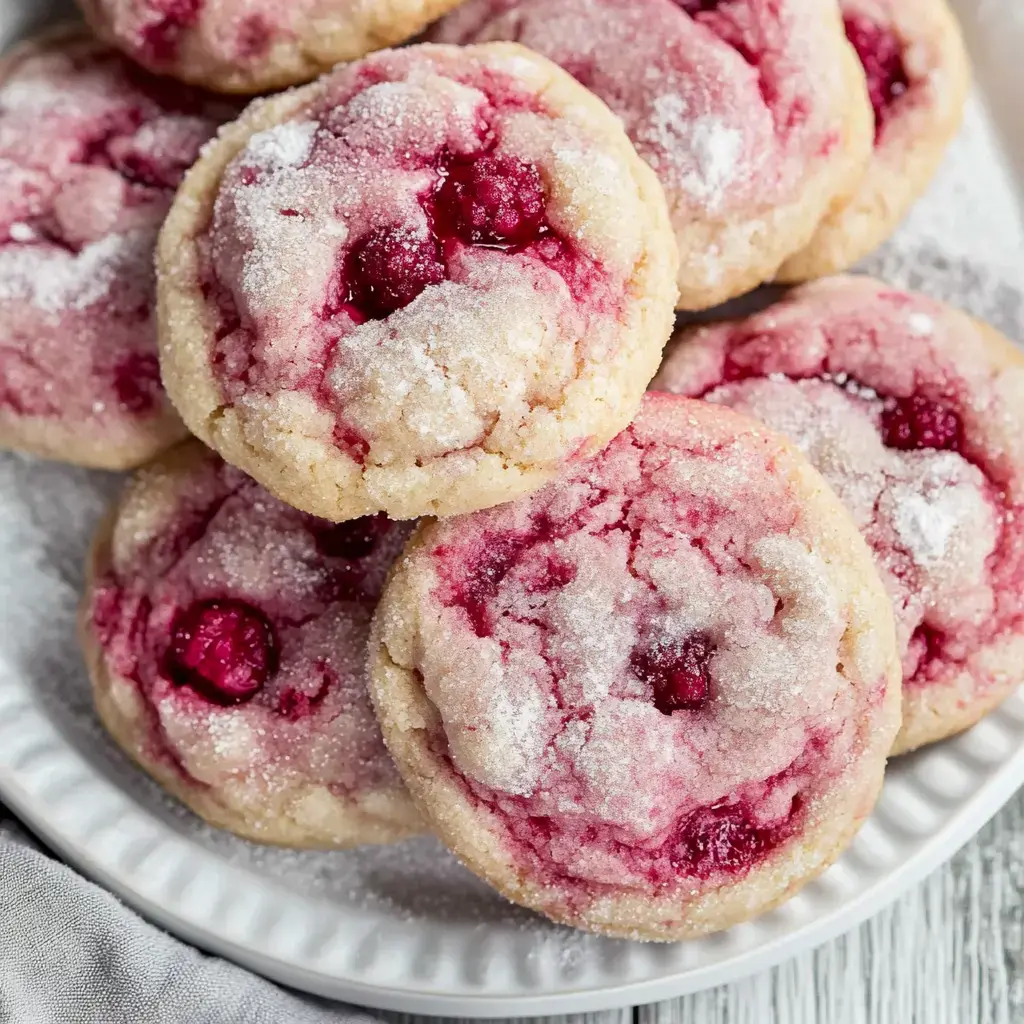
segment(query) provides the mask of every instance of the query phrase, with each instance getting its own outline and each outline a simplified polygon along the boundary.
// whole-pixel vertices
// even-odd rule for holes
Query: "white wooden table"
[[[979,836],[969,842],[958,856],[901,900],[857,930],[819,949],[752,978],[675,1001],[605,1013],[546,1018],[552,1024],[1024,1024],[1024,794],[1022,790]],[[397,1024],[423,1024],[436,1019],[385,1015]]]

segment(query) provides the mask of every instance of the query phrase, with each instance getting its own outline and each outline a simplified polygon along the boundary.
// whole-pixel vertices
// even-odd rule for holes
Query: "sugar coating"
[[[267,92],[312,79],[338,62],[354,60],[370,51],[406,40],[455,4],[455,0],[189,0],[82,0],[83,11],[96,31],[150,70],[225,91],[252,94]]]
[[[704,397],[760,419],[791,437],[825,476],[849,510],[874,551],[894,598],[907,683],[926,682],[934,666],[916,675],[924,652],[923,644],[910,643],[916,630],[925,626],[961,637],[986,629],[995,610],[994,585],[987,567],[999,543],[1004,513],[991,499],[991,487],[982,471],[958,453],[923,451],[901,452],[885,447],[877,425],[885,400],[862,397],[831,382],[760,379],[722,385]]]
[[[219,175],[211,215],[197,222],[196,261],[185,260],[171,236],[189,211],[182,199],[165,232],[168,289],[177,277],[204,321],[200,338],[169,300],[164,370],[177,405],[194,431],[291,502],[336,519],[382,508],[397,517],[481,507],[536,486],[568,460],[594,449],[628,421],[653,370],[671,315],[675,254],[660,189],[608,112],[558,69],[518,47],[421,47],[378,54],[340,69],[295,96],[270,101],[287,115],[261,120],[262,107],[251,110],[253,127]],[[300,488],[281,483],[306,464],[316,478]],[[197,402],[197,373],[212,379]],[[340,494],[355,511],[337,510]],[[230,435],[228,452],[213,435]]]
[[[468,0],[429,31],[429,39],[462,43],[513,38],[555,61],[605,101],[620,118],[641,156],[653,167],[665,189],[683,252],[683,291],[701,281],[710,288],[763,243],[775,210],[810,198],[811,183],[831,158],[845,161],[833,96],[842,75],[841,40],[834,15],[815,0],[739,0],[687,13],[687,5],[659,0],[626,3],[616,0]]]
[[[845,30],[863,68],[873,112],[873,152],[860,181],[828,212],[808,246],[782,266],[779,279],[784,282],[798,282],[820,277],[852,267],[886,240],[919,198],[941,164],[949,144],[959,130],[970,85],[970,63],[957,19],[946,0],[841,0]]]
[[[559,63],[610,104],[677,204],[706,213],[725,214],[761,201],[766,205],[790,198],[803,176],[807,150],[822,144],[831,128],[814,98],[813,77],[821,56],[809,52],[815,29],[808,5],[789,1],[773,6],[743,0],[691,18],[676,4],[655,0],[626,4],[609,0],[569,0],[553,5],[542,0],[469,0],[431,32],[434,39],[463,42],[513,38]]]
[[[296,839],[333,840],[331,805],[360,804],[372,808],[378,793],[398,799],[408,818],[415,819],[384,746],[366,692],[365,651],[370,619],[389,567],[401,548],[409,528],[380,521],[334,526],[285,506],[240,472],[194,444],[185,462],[145,471],[122,506],[113,532],[111,566],[93,585],[87,622],[102,650],[115,706],[126,709],[141,701],[145,711],[135,717],[145,725],[134,739],[136,756],[172,772],[178,787],[221,804],[247,819],[250,834],[279,834],[275,813],[295,819]],[[184,615],[211,602],[246,608],[268,624],[271,672],[252,698],[236,704],[215,703],[180,677],[173,649]]]
[[[938,303],[864,279],[838,278],[799,290],[769,310],[746,321],[701,329],[684,338],[651,387],[705,398],[756,417],[791,437],[832,485],[867,540],[895,605],[906,687],[950,686],[966,668],[971,678],[962,698],[969,703],[1006,684],[1005,670],[995,662],[995,652],[1024,627],[1024,532],[1021,517],[1024,477],[1024,370],[999,349],[990,346],[969,319]],[[886,444],[885,413],[907,396],[936,402],[955,413],[963,425],[963,439],[953,451],[922,447],[905,450]]]
[[[207,0],[95,0],[89,5],[108,30],[128,52],[143,63],[166,67],[174,67],[182,51],[200,44],[208,59],[219,63],[254,64],[266,60],[275,42],[294,38],[298,26],[324,5],[322,0],[248,0],[244,3],[218,3]]]
[[[159,382],[152,306],[154,289],[153,254],[157,232],[178,182],[224,113],[187,88],[168,95],[164,87],[86,37],[71,34],[17,53],[7,67],[0,91],[0,327],[0,429],[16,439],[25,420],[48,423],[71,432],[83,431],[114,448],[133,445],[133,433],[170,413]]]
[[[649,397],[639,420],[595,459],[528,499],[439,524],[402,568],[415,582],[415,608],[397,607],[380,625],[391,656],[417,677],[440,721],[430,749],[447,762],[473,803],[490,809],[505,851],[528,876],[588,898],[609,888],[644,893],[722,883],[723,877],[743,875],[804,828],[806,808],[841,780],[859,743],[860,713],[886,693],[885,658],[870,647],[878,638],[850,637],[850,596],[814,535],[813,517],[769,438],[707,426],[711,413],[658,415],[666,398]],[[639,665],[672,658],[697,636],[709,649],[707,699],[698,707],[666,713]],[[419,635],[407,645],[397,639],[406,621],[414,621]]]

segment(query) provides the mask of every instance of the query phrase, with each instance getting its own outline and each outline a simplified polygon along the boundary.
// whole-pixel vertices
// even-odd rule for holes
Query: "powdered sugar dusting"
[[[243,152],[242,160],[253,162],[264,171],[275,171],[287,168],[297,167],[307,160],[312,149],[314,138],[319,126],[315,121],[287,122],[254,134],[249,140]]]
[[[338,808],[367,802],[376,794],[396,802],[397,809],[378,809],[382,825],[402,833],[415,818],[384,748],[366,693],[365,649],[370,617],[387,570],[406,537],[409,528],[374,520],[333,526],[310,518],[273,499],[253,482],[196,445],[179,469],[152,468],[121,510],[113,538],[114,564],[92,593],[91,625],[103,646],[115,702],[143,701],[155,712],[152,721],[144,715],[130,739],[145,762],[175,765],[182,782],[246,820],[252,830],[277,838],[291,821],[296,838],[331,843],[344,836]],[[240,701],[223,701],[208,688],[217,684],[212,663],[201,680],[181,676],[178,642],[181,618],[211,604],[218,608],[242,609],[253,621],[266,622],[268,676]],[[218,658],[242,657],[223,636],[212,649]],[[165,496],[171,483],[175,500],[153,507],[147,484]]]
[[[943,498],[937,501],[913,492],[905,493],[898,502],[894,525],[899,540],[907,549],[916,563],[928,567],[942,560],[946,554],[954,531],[967,525],[963,506],[968,503],[958,499],[965,492],[962,486],[949,492],[943,491]],[[967,511],[976,511],[968,507]]]
[[[934,329],[934,321],[930,316],[924,313],[914,312],[908,318],[908,324],[911,330],[916,334],[922,336],[930,335]]]
[[[864,281],[839,279],[800,289],[783,302],[737,327],[705,328],[669,358],[654,386],[704,396],[756,417],[792,437],[835,489],[871,546],[894,603],[907,680],[912,683],[938,682],[960,672],[965,659],[983,659],[985,648],[1006,634],[1021,604],[1017,579],[1020,518],[1014,506],[1024,468],[1019,442],[1024,433],[1024,395],[1018,369],[998,369],[971,322],[925,299]],[[932,434],[941,444],[968,444],[970,454],[918,445],[892,441],[885,423],[899,399],[929,403],[956,414],[967,441],[957,442],[958,434]],[[921,644],[914,639],[922,629],[950,639],[948,660],[935,653],[925,662]],[[731,359],[741,380],[716,386],[724,359]],[[988,676],[979,664],[976,685],[984,691]]]
[[[33,247],[0,247],[0,302],[27,301],[40,311],[53,316],[68,311],[82,311],[106,297],[114,284],[123,281],[126,275],[134,275],[146,284],[152,280],[151,259],[155,237],[153,230],[143,230],[124,235],[110,235],[86,246],[77,254],[47,246]]]
[[[414,669],[442,719],[448,755],[480,799],[499,810],[513,848],[522,842],[545,871],[587,882],[640,886],[664,870],[675,831],[688,816],[758,788],[751,813],[768,824],[787,817],[796,792],[817,792],[846,762],[824,749],[805,761],[812,735],[844,736],[835,749],[844,751],[855,719],[846,717],[883,681],[884,660],[852,658],[868,678],[841,675],[837,651],[847,629],[847,600],[807,532],[801,500],[778,471],[772,447],[733,432],[737,422],[693,403],[649,399],[638,420],[596,460],[529,499],[436,526],[402,569],[433,581],[430,612],[419,610]],[[793,771],[788,800],[767,781]],[[529,837],[523,819],[544,819],[543,837]],[[583,829],[591,838],[585,847],[574,840]],[[680,696],[665,691],[674,685],[688,687]]]
[[[729,186],[742,174],[750,174],[741,165],[744,143],[742,132],[709,115],[695,120],[687,117],[684,100],[677,94],[662,94],[655,99],[651,121],[642,134],[642,139],[670,156],[656,160],[655,168],[670,180],[676,178],[689,197],[713,212],[723,209]]]
[[[98,464],[124,459],[123,451],[142,458],[181,435],[160,388],[152,310],[155,279],[153,253],[157,233],[181,176],[230,109],[182,88],[175,95],[173,113],[161,106],[159,86],[84,33],[16,54],[7,66],[0,96],[0,323],[5,340],[0,360],[0,425],[7,437],[38,451],[40,420],[45,420],[50,448],[68,434],[67,447],[83,453],[93,443]]]

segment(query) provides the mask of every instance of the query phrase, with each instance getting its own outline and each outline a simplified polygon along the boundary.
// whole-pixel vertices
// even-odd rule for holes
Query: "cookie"
[[[111,736],[151,776],[207,822],[258,842],[300,847],[340,847],[392,841],[422,830],[422,825],[385,750],[366,692],[366,645],[371,617],[387,572],[410,530],[378,517],[338,525],[315,519],[275,500],[257,484],[195,441],[188,441],[138,473],[98,533],[79,623],[98,713]]]
[[[940,303],[861,277],[838,277],[799,288],[776,305],[751,319],[683,332],[652,387],[706,399],[757,417],[794,439],[837,492],[867,540],[896,609],[898,638],[904,673],[904,723],[895,751],[903,752],[957,733],[977,721],[1024,680],[1024,355],[996,331]]]
[[[885,241],[929,184],[949,144],[959,129],[970,84],[969,60],[956,18],[944,0],[842,0],[846,31],[861,60],[867,76],[875,123],[875,149],[862,184],[849,200],[829,213],[806,248],[782,265],[779,281],[797,282],[846,270]]]
[[[713,306],[773,278],[783,261],[804,247],[831,206],[855,193],[871,151],[871,114],[861,67],[844,36],[836,3],[819,0],[730,0],[721,3],[688,0],[468,0],[431,29],[430,39],[461,43],[501,39],[517,40],[560,64],[618,113],[641,156],[655,169],[665,189],[681,254],[679,308],[697,310]]]
[[[254,105],[209,148],[185,181],[163,231],[158,256],[162,368],[165,385],[190,430],[282,499],[318,516],[339,521],[381,511],[396,519],[473,511],[537,489],[569,462],[597,451],[635,414],[671,331],[676,257],[662,191],[606,107],[554,65],[513,44],[461,48],[426,45],[381,53],[339,69],[311,86]]]
[[[157,234],[180,178],[229,110],[188,88],[174,89],[142,72],[79,29],[61,29],[18,48],[0,62],[0,446],[89,466],[118,469],[139,464],[185,436],[185,430],[160,385],[155,329],[153,256]]]
[[[428,23],[452,8],[459,0],[79,0],[80,7],[98,34],[150,70],[219,91],[248,94],[268,92],[311,80],[340,62],[353,61],[374,50],[400,43],[419,33]]]
[[[836,858],[874,804],[899,718],[899,683],[892,610],[863,540],[824,481],[786,440],[732,411],[667,395],[649,395],[637,419],[602,453],[528,498],[487,511],[420,526],[397,565],[378,608],[370,641],[371,691],[387,744],[412,794],[437,832],[463,862],[514,901],[574,927],[632,939],[677,940],[729,927],[781,902]]]

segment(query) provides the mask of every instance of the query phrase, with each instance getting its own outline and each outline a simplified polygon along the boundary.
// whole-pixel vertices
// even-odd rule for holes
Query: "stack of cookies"
[[[97,534],[80,628],[99,714],[111,735],[154,778],[209,822],[261,843],[340,848],[433,832],[471,869],[511,899],[579,929],[666,941],[722,930],[784,900],[839,856],[877,800],[887,758],[966,729],[1024,679],[1024,358],[996,331],[938,302],[843,272],[885,239],[927,183],[958,126],[970,77],[958,28],[942,0],[393,0],[223,0],[81,0],[94,32],[71,27],[16,49],[0,68],[0,200],[6,239],[0,246],[0,440],[9,447],[86,466],[139,469]],[[705,312],[764,283],[800,284],[746,320]]]

